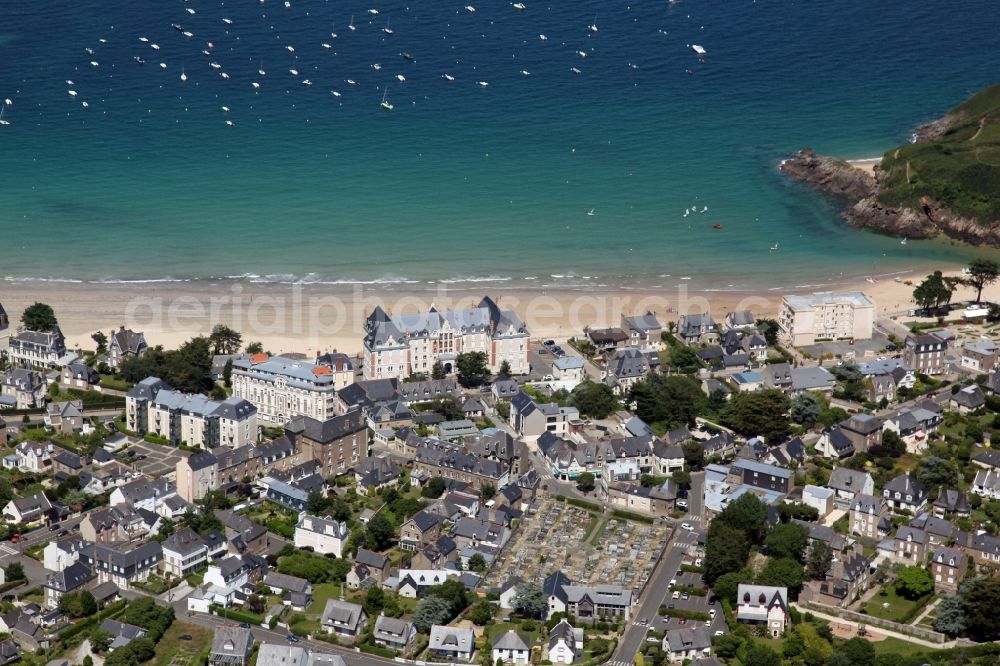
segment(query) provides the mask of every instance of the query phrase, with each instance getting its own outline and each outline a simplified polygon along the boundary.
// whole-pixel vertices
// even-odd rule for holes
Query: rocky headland
[[[943,236],[970,244],[1000,246],[1000,142],[997,138],[1000,127],[1000,86],[993,86],[937,120],[916,129],[913,143],[888,152],[871,172],[842,159],[818,155],[808,147],[782,163],[780,169],[794,179],[848,203],[841,216],[851,226],[904,238],[921,239]]]

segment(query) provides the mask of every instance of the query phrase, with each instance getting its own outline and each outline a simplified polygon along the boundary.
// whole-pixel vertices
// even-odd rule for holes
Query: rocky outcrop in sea
[[[782,163],[780,169],[791,177],[829,195],[849,202],[849,207],[840,214],[850,226],[904,238],[925,239],[941,235],[970,244],[1000,246],[1000,224],[987,225],[973,218],[964,217],[926,197],[922,198],[920,208],[887,206],[878,199],[880,169],[876,166],[873,174],[838,158],[819,155],[807,148]],[[956,117],[951,115],[918,128],[914,136],[917,142],[932,141],[946,131]]]

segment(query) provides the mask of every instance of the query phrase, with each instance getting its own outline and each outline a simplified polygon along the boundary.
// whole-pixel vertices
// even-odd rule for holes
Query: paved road
[[[658,617],[658,611],[668,592],[670,579],[678,570],[688,547],[695,544],[698,540],[694,534],[677,528],[666,545],[666,556],[661,559],[637,604],[633,609],[630,620],[614,654],[611,664],[616,665],[622,663],[633,664],[635,655],[641,648],[646,638],[647,628],[636,623],[643,618],[649,620]]]
[[[11,563],[17,561],[21,563],[27,576],[26,584],[28,588],[43,584],[51,572],[47,571],[39,561],[23,555],[24,550],[36,545],[56,539],[59,531],[63,529],[70,531],[82,521],[83,516],[78,516],[59,523],[59,530],[54,531],[44,526],[22,534],[17,545],[8,540],[0,543],[0,567],[6,568]],[[10,593],[17,594],[20,588],[14,588]]]
[[[689,505],[687,515],[682,522],[689,522],[697,528],[701,527],[704,523],[705,519],[704,510],[704,490],[706,473],[703,471],[691,472],[691,487],[689,491],[687,500]]]

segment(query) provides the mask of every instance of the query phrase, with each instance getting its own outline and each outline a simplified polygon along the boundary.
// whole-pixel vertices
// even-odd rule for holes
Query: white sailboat
[[[387,18],[386,26],[382,28],[382,32],[387,35],[392,35],[393,33],[389,26],[389,19]]]
[[[3,119],[3,115],[5,108],[5,106],[0,106],[0,125],[11,125],[10,121]]]
[[[349,21],[348,29],[353,32],[357,29],[353,23],[353,15],[351,15],[350,22]]]
[[[384,89],[383,96],[380,106],[387,111],[392,111],[394,108],[393,104],[387,101],[386,97],[387,93],[387,85]]]

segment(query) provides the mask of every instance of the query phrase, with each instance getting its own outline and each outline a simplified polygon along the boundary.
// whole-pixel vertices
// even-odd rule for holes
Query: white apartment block
[[[294,544],[296,548],[311,547],[314,552],[321,554],[333,554],[338,558],[342,557],[342,549],[349,536],[346,524],[332,519],[328,517],[322,518],[301,513],[294,534]]]
[[[433,306],[428,312],[391,316],[378,306],[365,321],[363,371],[365,379],[402,378],[418,372],[430,374],[436,361],[441,361],[447,374],[455,371],[455,359],[460,353],[485,352],[490,372],[497,373],[504,362],[508,363],[513,374],[525,374],[529,371],[528,350],[529,332],[514,311],[502,310],[490,297],[484,297],[476,307],[438,312]]]
[[[231,397],[221,402],[212,400],[200,394],[187,394],[174,390],[160,379],[150,377],[136,384],[126,395],[126,419],[129,430],[141,434],[151,433],[166,438],[173,446],[183,443],[211,448],[222,446],[236,448],[256,443],[259,433],[257,408],[243,398]]]
[[[273,425],[282,425],[295,416],[307,416],[323,421],[335,415],[336,392],[353,382],[353,367],[346,355],[338,354],[331,364],[289,359],[280,356],[272,358],[264,354],[256,354],[244,359],[238,359],[233,362],[232,381],[233,394],[251,403],[257,408],[260,421]]]
[[[780,338],[795,347],[815,344],[817,339],[868,339],[872,337],[875,320],[875,305],[865,294],[858,292],[835,294],[829,291],[804,296],[794,295],[784,296],[778,319]]]

